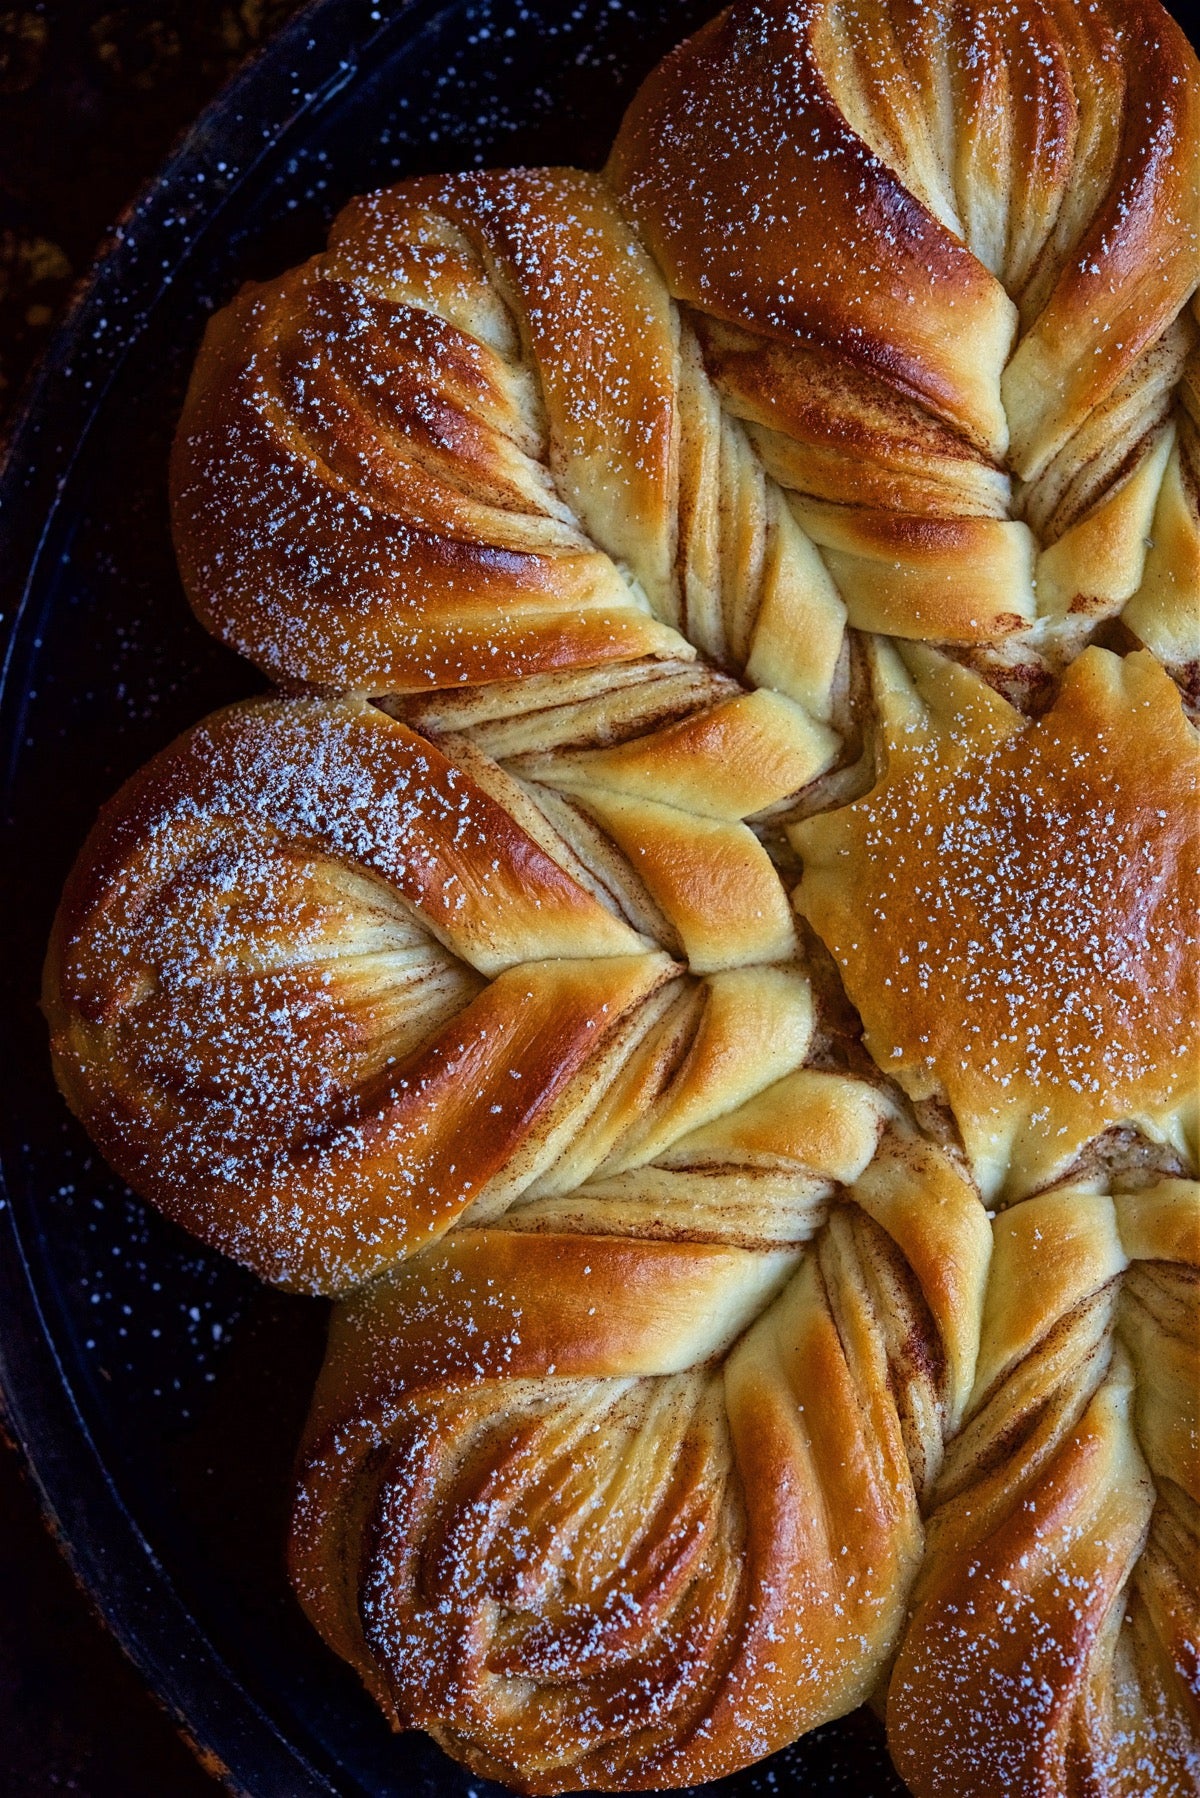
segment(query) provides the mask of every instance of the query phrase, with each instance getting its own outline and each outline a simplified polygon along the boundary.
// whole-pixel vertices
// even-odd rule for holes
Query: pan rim
[[[0,742],[5,792],[10,792],[20,758],[25,659],[37,648],[37,619],[31,616],[41,565],[84,444],[163,292],[227,205],[285,140],[354,80],[378,43],[457,10],[462,0],[394,0],[385,8],[368,0],[309,0],[211,99],[107,232],[36,366],[21,388],[0,448]],[[6,1103],[0,1122],[0,1427],[15,1447],[46,1522],[86,1599],[205,1767],[237,1793],[286,1790],[291,1798],[327,1798],[340,1789],[262,1707],[188,1607],[130,1508],[85,1416],[42,1304],[5,1171],[19,1144],[20,1121]],[[160,247],[166,219],[177,221],[176,196],[209,183],[212,196],[177,234],[169,262],[149,275],[139,264],[149,243]],[[0,970],[3,1042],[15,1052],[18,1030],[12,966]],[[133,301],[133,326],[117,340],[93,330],[103,308],[127,310]],[[13,855],[1,855],[5,905],[20,903]],[[52,418],[57,436],[47,444],[42,431]]]

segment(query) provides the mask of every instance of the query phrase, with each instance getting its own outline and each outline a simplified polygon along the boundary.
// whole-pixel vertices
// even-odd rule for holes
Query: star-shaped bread
[[[873,1056],[915,1102],[947,1106],[984,1194],[1017,1197],[1062,1176],[1092,1140],[1120,1125],[1182,1152],[1195,1133],[1200,1046],[1196,945],[1200,873],[1200,738],[1184,713],[1178,689],[1149,652],[1125,656],[1091,647],[1067,669],[1053,707],[1030,722],[973,674],[929,650],[878,644],[873,655],[880,718],[879,777],[865,798],[793,827],[806,867],[796,901],[837,960]]]

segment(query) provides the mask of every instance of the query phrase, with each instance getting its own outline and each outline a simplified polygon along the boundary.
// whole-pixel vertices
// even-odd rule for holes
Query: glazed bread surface
[[[118,1172],[177,1221],[275,1283],[338,1301],[300,1458],[289,1563],[304,1608],[397,1726],[424,1728],[470,1769],[531,1793],[683,1787],[736,1771],[870,1698],[885,1715],[894,1763],[917,1798],[1182,1798],[1200,1793],[1200,1279],[1198,902],[1200,898],[1200,69],[1157,0],[739,0],[661,63],[635,95],[603,173],[533,168],[421,178],[351,202],[310,262],[242,292],[208,325],[175,441],[170,479],[178,563],[196,615],[280,689],[207,718],[166,749],[103,812],[65,891],[46,967],[45,1004],[62,1091]]]

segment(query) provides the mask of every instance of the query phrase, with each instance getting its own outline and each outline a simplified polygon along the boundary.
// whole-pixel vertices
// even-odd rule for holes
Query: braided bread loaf
[[[1156,0],[740,0],[655,70],[631,106],[604,175],[531,169],[424,179],[352,203],[312,262],[242,294],[209,325],[174,448],[171,501],[183,583],[200,618],[286,690],[208,718],[148,766],[103,813],[67,887],[47,962],[45,1002],[62,1090],[117,1169],[171,1215],[278,1284],[340,1298],[300,1462],[291,1571],[307,1612],[399,1726],[422,1726],[471,1767],[531,1792],[685,1785],[739,1768],[872,1695],[885,1704],[896,1763],[919,1798],[1169,1798],[1200,1792],[1197,1125],[1200,782],[1200,70]]]

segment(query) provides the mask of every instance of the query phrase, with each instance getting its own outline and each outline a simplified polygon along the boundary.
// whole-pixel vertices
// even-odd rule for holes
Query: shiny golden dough
[[[735,6],[662,63],[632,104],[604,175],[529,170],[423,179],[352,203],[312,262],[241,296],[209,326],[173,451],[172,496],[180,570],[200,618],[299,697],[230,708],[167,749],[105,813],[67,889],[47,970],[46,1001],[62,1089],[115,1165],[167,1211],[275,1281],[342,1295],[302,1455],[291,1570],[309,1614],[398,1725],[423,1727],[476,1770],[532,1792],[684,1785],[738,1768],[875,1693],[916,1798],[1171,1798],[1200,1791],[1196,1101],[1200,591],[1199,72],[1179,32],[1150,0],[766,1]]]
[[[853,625],[898,636],[970,644],[1020,635],[1019,669],[1059,660],[1099,618],[1116,615],[1143,584],[1147,534],[1174,435],[1173,403],[1196,331],[1188,306],[1200,273],[1196,190],[1200,153],[1194,61],[1182,36],[1156,5],[874,3],[784,5],[734,7],[664,61],[635,98],[615,147],[610,171],[671,288],[715,338],[714,378],[732,412],[750,421],[751,436],[834,575]]]
[[[915,1791],[992,1795],[1084,1791],[1182,1798],[1196,1783],[1195,1648],[1200,1620],[1196,1574],[1200,1541],[1200,1186],[1176,1179],[1114,1197],[1068,1186],[1030,1200],[999,1216],[976,1387],[966,1425],[947,1458],[930,1505],[927,1553],[888,1697],[889,1735],[899,1770]]]
[[[920,1504],[969,1389],[986,1261],[987,1224],[973,1192],[936,1148],[890,1142],[831,1210],[828,1196],[809,1221],[814,1246],[753,1253],[717,1245],[576,1234],[460,1231],[342,1307],[306,1439],[292,1550],[294,1579],[306,1608],[400,1723],[424,1727],[481,1773],[514,1778],[530,1791],[677,1786],[742,1766],[868,1696],[901,1625],[905,1595],[921,1554]],[[758,1152],[725,1148],[723,1178],[752,1177],[773,1137],[799,1174],[812,1157],[784,1103],[757,1120]],[[737,1111],[709,1131],[711,1148],[740,1130]]]
[[[913,646],[902,657],[880,647],[875,681],[882,727],[880,779],[864,800],[793,827],[806,867],[796,901],[837,957],[872,1053],[915,1100],[943,1101],[951,1111],[984,1196],[1015,1199],[1065,1177],[1087,1144],[1115,1125],[1133,1124],[1182,1157],[1196,1140],[1200,1049],[1200,975],[1194,943],[1200,875],[1200,758],[1177,689],[1145,650],[1124,657],[1091,646],[1066,670],[1054,707],[1031,724],[997,695]]]

